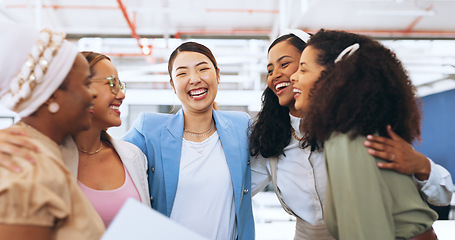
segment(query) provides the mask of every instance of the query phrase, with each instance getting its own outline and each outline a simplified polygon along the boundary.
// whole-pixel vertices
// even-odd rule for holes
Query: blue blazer
[[[132,129],[127,132],[123,139],[134,144],[141,149],[148,159],[148,169],[147,169],[152,208],[169,217],[171,213],[176,193],[178,183],[183,131],[184,127],[184,119],[183,110],[180,110],[177,114],[141,113],[139,117],[134,123]],[[251,120],[247,113],[220,111],[213,110],[213,115],[229,168],[233,185],[236,215],[238,240],[249,240],[254,239],[254,223],[252,211],[251,197],[251,180],[250,157],[248,147],[248,142],[247,129]]]

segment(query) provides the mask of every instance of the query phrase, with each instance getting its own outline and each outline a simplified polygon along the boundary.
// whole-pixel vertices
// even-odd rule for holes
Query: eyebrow
[[[175,71],[179,70],[180,69],[188,69],[188,67],[186,66],[180,66],[176,68]],[[204,61],[200,62],[199,63],[195,65],[197,67],[204,64],[208,64],[208,62]]]
[[[209,64],[205,61],[201,62],[197,64],[196,63],[196,67],[204,64]]]
[[[184,66],[180,66],[176,68],[175,71],[176,71],[180,69],[186,69],[189,67]]]
[[[281,57],[278,59],[278,62],[282,60],[283,59],[289,57],[287,58],[292,58],[292,57],[288,55],[285,55]],[[272,63],[270,63],[266,66],[268,67],[272,65]]]

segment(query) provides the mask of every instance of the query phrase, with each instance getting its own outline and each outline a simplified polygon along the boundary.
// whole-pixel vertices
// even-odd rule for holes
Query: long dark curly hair
[[[392,129],[405,140],[410,143],[416,139],[420,139],[420,100],[415,97],[416,90],[401,63],[394,53],[380,43],[366,36],[340,31],[321,30],[311,37],[308,46],[318,51],[317,62],[325,67],[310,94],[311,103],[302,128],[307,130],[310,138],[315,138],[320,141],[327,140],[333,132],[349,133],[351,137],[370,134],[378,133],[382,136],[387,136],[386,126],[391,125]],[[341,61],[334,63],[338,55],[347,47],[356,43],[360,45],[359,49],[350,55],[346,54]]]
[[[253,156],[261,155],[266,158],[271,157],[277,157],[284,153],[284,149],[290,142],[292,136],[289,112],[289,108],[280,105],[278,98],[272,90],[267,87],[262,94],[262,107],[255,120],[250,128],[250,135],[249,140],[250,154]],[[288,41],[292,45],[302,52],[307,45],[304,41],[292,34],[286,34],[274,40],[268,49],[268,52],[277,44],[284,41]]]

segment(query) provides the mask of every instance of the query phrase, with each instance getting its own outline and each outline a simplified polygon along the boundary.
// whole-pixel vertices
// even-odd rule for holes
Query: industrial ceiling
[[[227,105],[247,105],[254,111],[259,108],[261,93],[265,86],[265,78],[268,46],[272,40],[289,29],[297,28],[312,33],[321,28],[345,30],[373,36],[397,52],[422,96],[455,88],[455,0],[422,1],[418,0],[220,0],[82,0],[75,1],[61,0],[0,0],[0,22],[10,21],[30,23],[39,28],[46,27],[66,32],[69,38],[83,50],[99,51],[111,56],[119,70],[121,78],[128,83],[134,94],[129,90],[128,98],[131,104],[175,104],[176,100],[168,83],[167,68],[167,60],[171,51],[183,41],[192,40],[200,42],[210,47],[218,59],[222,75],[218,102]],[[144,99],[143,94],[151,94],[156,97]]]

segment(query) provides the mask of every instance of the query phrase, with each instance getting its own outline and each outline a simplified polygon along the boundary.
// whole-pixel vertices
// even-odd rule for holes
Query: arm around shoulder
[[[428,179],[424,181],[420,181],[415,176],[414,178],[418,185],[426,201],[433,205],[438,206],[446,206],[450,204],[454,190],[454,187],[451,175],[444,167],[435,163],[430,159],[428,159],[431,165],[431,171]]]
[[[267,166],[270,160],[259,155],[251,157],[251,182],[252,196],[256,195],[257,193],[261,191],[269,184],[272,179],[270,174],[269,173]]]
[[[52,240],[52,228],[50,227],[35,226],[19,225],[0,224],[0,239],[4,239],[25,240]]]

